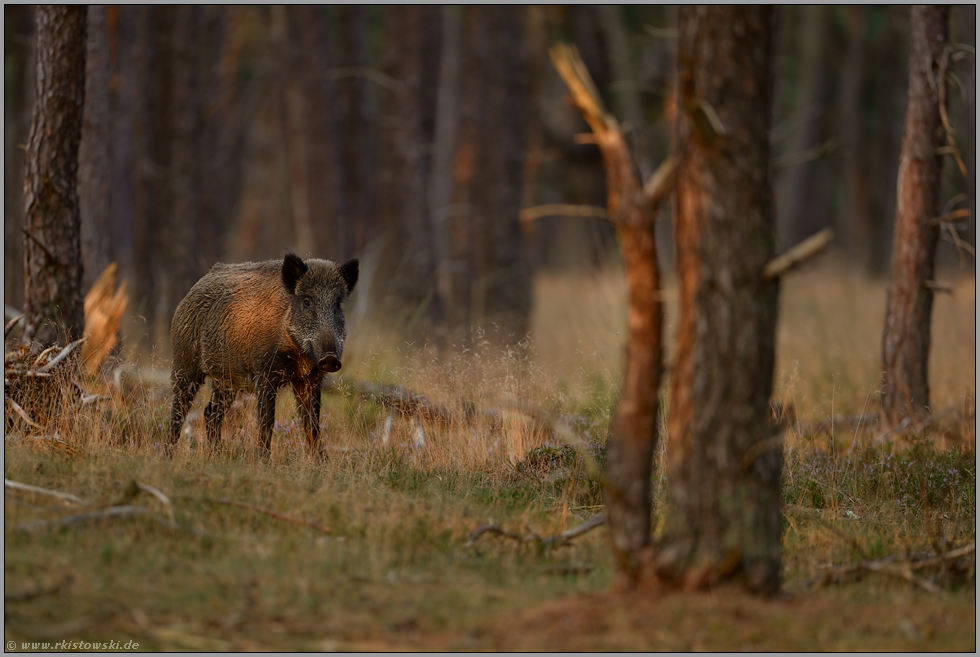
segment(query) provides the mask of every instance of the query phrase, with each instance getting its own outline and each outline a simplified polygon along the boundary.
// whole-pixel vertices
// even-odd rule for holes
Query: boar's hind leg
[[[223,419],[226,411],[234,399],[235,394],[233,390],[218,385],[212,380],[213,385],[211,399],[205,409],[204,413],[208,442],[212,450],[216,448],[220,440],[220,436]]]
[[[172,390],[173,394],[172,413],[167,443],[164,449],[168,455],[172,453],[180,435],[187,412],[199,387],[203,381],[203,373],[196,376],[172,375],[173,381]]]
[[[256,392],[260,430],[260,448],[264,457],[271,455],[271,441],[275,416],[276,394],[276,388],[267,380],[259,378],[256,383]]]
[[[319,446],[320,432],[321,389],[319,381],[307,382],[294,386],[294,390],[301,413],[308,444],[311,455],[315,457],[322,457]]]

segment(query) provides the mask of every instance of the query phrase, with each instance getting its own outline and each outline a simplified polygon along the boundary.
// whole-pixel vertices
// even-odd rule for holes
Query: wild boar
[[[325,373],[339,371],[346,334],[343,304],[353,290],[360,270],[356,258],[340,265],[328,260],[310,259],[305,261],[290,252],[282,259],[257,263],[217,264],[191,288],[174,313],[171,330],[173,358],[171,377],[173,397],[172,414],[167,449],[171,452],[179,436],[188,409],[206,376],[212,380],[212,395],[204,413],[207,437],[212,448],[218,444],[224,413],[240,392],[254,392],[257,398],[261,450],[265,456],[270,454],[277,390],[291,384],[297,398],[310,451],[319,457],[321,382]]]

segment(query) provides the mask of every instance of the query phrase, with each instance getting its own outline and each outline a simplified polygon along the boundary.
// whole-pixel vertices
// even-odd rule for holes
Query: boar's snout
[[[319,360],[319,367],[329,373],[335,372],[340,370],[342,366],[340,359],[334,354],[328,354]]]

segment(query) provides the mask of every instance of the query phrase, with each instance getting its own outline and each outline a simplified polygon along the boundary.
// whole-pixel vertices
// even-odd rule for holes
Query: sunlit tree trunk
[[[80,219],[77,186],[78,154],[81,138],[85,85],[87,7],[80,6],[39,6],[36,11],[37,28],[35,102],[27,148],[26,176],[24,185],[26,234],[24,239],[25,303],[24,340],[46,344],[79,338],[84,328],[80,242]]]
[[[882,406],[885,425],[893,429],[907,417],[916,420],[927,412],[929,403],[928,364],[931,312],[934,293],[932,287],[939,227],[935,220],[939,212],[942,157],[936,150],[945,144],[939,108],[939,85],[945,82],[938,79],[941,58],[948,41],[948,6],[912,6],[910,23],[912,28],[907,105],[903,141],[899,163],[898,198],[882,349],[882,368],[884,375]]]
[[[680,315],[671,384],[668,494],[665,535],[657,550],[655,569],[661,578],[688,587],[706,586],[744,575],[749,588],[769,594],[779,589],[781,538],[780,491],[781,447],[770,419],[777,309],[778,282],[763,279],[763,268],[775,254],[774,215],[770,176],[770,128],[774,11],[773,7],[685,6],[679,10],[677,154],[681,161],[676,184],[677,267],[680,286]]]

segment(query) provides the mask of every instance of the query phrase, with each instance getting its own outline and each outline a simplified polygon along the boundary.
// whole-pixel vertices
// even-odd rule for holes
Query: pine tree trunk
[[[43,344],[78,339],[84,328],[79,204],[77,189],[78,154],[81,135],[85,88],[86,33],[87,6],[39,6],[36,11],[37,25],[35,104],[28,143],[25,185],[25,222],[27,234],[24,239],[25,293],[25,341],[34,340]]]
[[[898,193],[890,283],[887,300],[882,352],[882,368],[884,372],[882,407],[885,426],[894,428],[906,418],[919,419],[927,412],[929,403],[928,364],[931,312],[934,294],[930,285],[933,279],[939,227],[933,220],[939,213],[942,158],[936,150],[944,144],[939,105],[939,86],[945,81],[937,80],[941,58],[948,41],[948,6],[913,6],[911,10],[911,46],[907,105],[903,141],[899,164]]]
[[[78,187],[81,223],[81,248],[84,274],[83,289],[87,291],[113,258],[109,179],[111,168],[112,138],[109,109],[111,69],[105,5],[92,5],[88,7],[85,106],[79,156]]]
[[[770,420],[778,283],[764,280],[761,271],[775,253],[774,216],[770,176],[770,134],[774,9],[770,7],[683,7],[679,9],[677,154],[681,160],[676,189],[677,266],[680,283],[680,319],[671,384],[668,505],[666,533],[656,555],[656,571],[661,578],[688,587],[708,586],[744,574],[749,588],[766,593],[778,591],[781,553],[780,477],[782,451]]]

